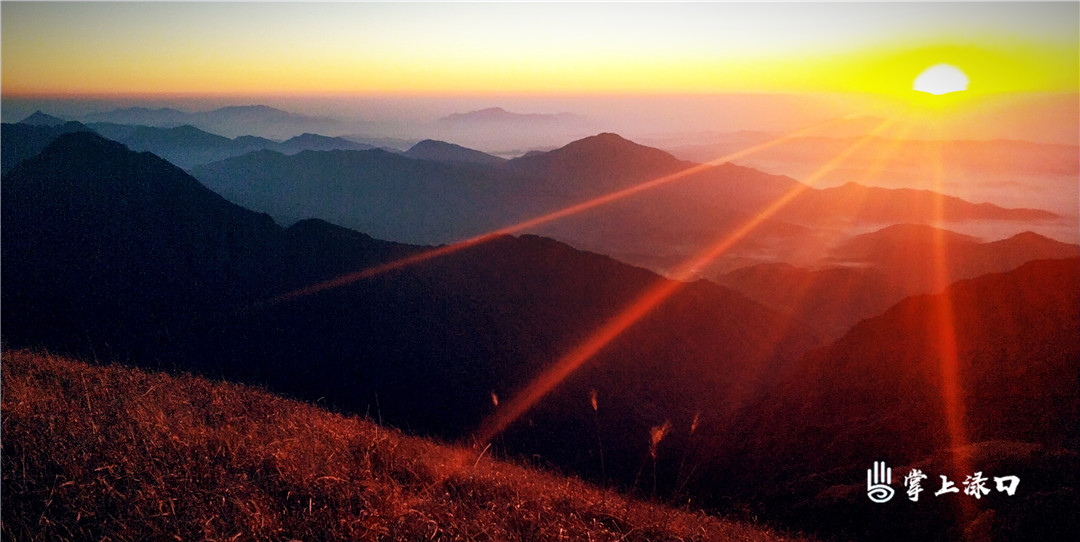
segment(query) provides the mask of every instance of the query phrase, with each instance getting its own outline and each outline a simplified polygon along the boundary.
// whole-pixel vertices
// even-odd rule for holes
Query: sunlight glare
[[[940,95],[967,90],[969,79],[963,71],[949,64],[938,64],[928,68],[918,75],[914,81],[913,90],[936,95]]]

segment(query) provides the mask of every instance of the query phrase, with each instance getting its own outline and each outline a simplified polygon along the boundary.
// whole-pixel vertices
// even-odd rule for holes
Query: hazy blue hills
[[[364,150],[374,147],[343,138],[306,133],[281,141],[248,135],[231,138],[208,132],[190,125],[168,127],[94,122],[83,126],[105,137],[122,143],[134,150],[151,152],[184,169],[214,162],[260,150],[273,150],[287,154],[293,154],[306,150]],[[66,129],[50,124],[38,124],[36,128],[52,128],[48,130],[31,131],[24,129],[12,132],[5,123],[5,139],[10,138],[17,141],[12,143],[13,147],[28,148],[25,152],[16,150],[10,159],[16,161],[36,154],[56,135],[75,128],[77,123]],[[36,142],[28,145],[23,143],[28,138]],[[20,126],[30,126],[21,121]],[[5,157],[5,165],[10,161]]]
[[[340,132],[343,124],[334,119],[301,115],[262,105],[224,107],[210,111],[190,112],[169,108],[152,109],[141,107],[131,107],[85,115],[82,120],[88,123],[100,122],[170,128],[185,125],[190,125],[212,133],[219,134],[232,138],[247,135],[255,135],[269,138],[284,139],[294,136],[299,132]]]
[[[448,163],[415,159],[381,150],[355,151],[305,152],[289,156],[267,150],[192,169],[192,173],[209,187],[237,203],[269,213],[285,224],[310,216],[366,232],[381,238],[413,243],[443,243],[486,232],[506,224],[507,219],[555,207],[549,198],[519,198],[521,194],[535,193],[532,182],[520,176],[509,176],[500,170],[462,162]]]
[[[287,157],[247,156],[195,168],[194,175],[235,203],[269,213],[285,223],[311,216],[401,242],[446,243],[678,173],[695,166],[664,152],[606,133],[578,140],[554,150],[492,164],[452,160],[439,165],[408,165],[409,154],[397,159],[336,153]],[[813,262],[828,247],[815,232],[821,228],[839,228],[857,224],[928,223],[936,219],[940,208],[945,220],[1042,220],[1056,217],[1050,212],[1028,209],[1008,209],[986,203],[978,204],[924,190],[890,189],[849,185],[821,190],[805,187],[795,179],[725,163],[558,221],[529,230],[662,272],[754,220],[762,222],[712,269],[701,270],[707,275],[743,266],[776,260],[803,265]],[[762,221],[755,215],[794,193],[799,197]]]
[[[263,148],[276,150],[285,154],[293,154],[307,150],[321,151],[342,150],[366,150],[375,148],[371,145],[363,144],[340,137],[332,137],[311,133],[304,133],[293,137],[275,146],[268,146]]]
[[[498,164],[504,162],[503,158],[498,157],[451,143],[427,139],[419,142],[407,150],[404,155],[411,158],[441,162],[451,162],[472,163],[490,165]]]

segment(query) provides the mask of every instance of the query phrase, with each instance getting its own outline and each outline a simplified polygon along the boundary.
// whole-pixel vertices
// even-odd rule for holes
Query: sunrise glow
[[[501,93],[808,92],[866,92],[897,94],[911,83],[908,74],[934,60],[962,63],[984,91],[1076,91],[1078,83],[1067,68],[1078,64],[1073,37],[1077,25],[1068,4],[1029,7],[1018,4],[924,4],[917,10],[898,4],[689,4],[671,8],[660,4],[627,4],[614,11],[599,4],[334,4],[6,3],[3,8],[3,92],[7,95],[197,94],[212,95],[306,93]]]

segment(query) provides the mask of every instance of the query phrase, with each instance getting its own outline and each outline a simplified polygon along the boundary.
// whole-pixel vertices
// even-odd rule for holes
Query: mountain
[[[507,162],[508,167],[516,172],[558,183],[557,189],[573,193],[598,193],[605,190],[627,187],[630,182],[676,171],[692,164],[679,161],[666,152],[640,145],[612,133],[600,133],[568,144],[558,149],[544,153],[520,157]]]
[[[83,120],[89,123],[106,123],[170,128],[186,125],[190,125],[209,132],[232,138],[248,135],[254,135],[270,138],[289,138],[299,133],[315,131],[322,132],[341,130],[341,122],[328,118],[306,116],[261,105],[246,106],[231,106],[203,112],[188,112],[170,108],[153,109],[134,107],[86,115]]]
[[[59,125],[40,125],[20,123],[3,123],[0,127],[0,174],[5,174],[23,160],[36,156],[60,135],[80,131],[89,131],[87,127],[77,122],[69,122]]]
[[[134,153],[120,144],[85,131],[61,135],[38,156],[25,160],[2,177],[2,221],[4,340],[20,338],[29,345],[61,336],[67,349],[94,340],[114,345],[130,344],[154,335],[183,318],[268,295],[278,279],[263,269],[276,261],[280,238],[270,217],[241,209],[213,193],[178,168],[150,153]]]
[[[516,124],[527,123],[531,124],[544,123],[556,123],[579,122],[585,119],[580,116],[569,113],[547,114],[523,114],[510,112],[500,107],[489,108],[462,113],[456,113],[440,118],[438,122],[449,123],[511,123]]]
[[[471,163],[491,165],[502,163],[504,159],[454,144],[430,139],[419,142],[403,154],[410,158],[443,162],[452,162]]]
[[[374,148],[373,146],[356,142],[340,137],[331,137],[310,133],[305,133],[286,140],[275,147],[265,147],[287,154],[294,154],[307,150],[321,151],[340,150],[366,150]]]
[[[255,136],[241,136],[232,139],[207,132],[189,125],[172,128],[95,123],[88,126],[102,136],[122,143],[134,150],[152,152],[180,167],[186,169],[261,150],[272,150],[286,154],[294,154],[307,150],[365,150],[373,147],[342,138],[306,133],[281,142]]]
[[[234,202],[270,214],[280,221],[290,223],[303,218],[313,217],[367,232],[380,238],[412,243],[445,243],[486,232],[506,224],[508,219],[522,214],[517,208],[523,206],[528,210],[544,209],[546,201],[541,198],[514,201],[515,191],[527,190],[527,179],[506,176],[497,170],[466,163],[446,163],[414,159],[377,149],[362,151],[303,152],[291,157],[267,150],[195,168],[191,173],[209,187]]]
[[[189,125],[167,128],[125,125],[106,123],[93,123],[88,126],[102,136],[122,143],[133,150],[151,152],[182,168],[186,169],[266,148],[276,148],[281,144],[268,139],[250,136],[231,139],[204,131]]]
[[[5,344],[185,370],[266,386],[274,391],[351,412],[377,411],[389,424],[447,438],[464,438],[495,412],[491,394],[509,397],[652,289],[671,286],[675,293],[600,351],[494,444],[505,453],[536,454],[563,468],[630,487],[642,458],[649,453],[648,430],[666,421],[688,427],[696,411],[706,412],[702,434],[719,431],[738,397],[746,397],[819,342],[799,324],[728,289],[703,281],[674,285],[651,272],[537,236],[503,237],[341,287],[272,304],[265,301],[286,292],[429,249],[380,241],[315,219],[280,228],[268,217],[228,203],[176,167],[150,153],[137,153],[89,132],[61,136],[40,154],[19,164],[0,182],[2,274],[0,297]],[[301,152],[299,158],[339,154],[433,171],[450,166],[374,151]],[[672,490],[676,468],[665,460],[660,466],[660,490]],[[665,459],[685,446],[684,437],[672,435],[664,445]],[[595,447],[598,430],[585,421],[598,416],[604,450]],[[603,406],[595,412],[584,399],[594,390]],[[264,151],[267,168],[283,156]]]
[[[879,314],[902,299],[917,292],[894,282],[881,270],[870,268],[844,267],[829,267],[817,269],[803,268],[784,263],[763,263],[734,270],[715,277],[716,282],[739,292],[765,305],[787,313],[812,325],[817,332],[828,338],[838,338],[860,320]]]
[[[827,224],[831,222],[864,223],[932,223],[938,220],[953,222],[980,220],[1035,221],[1053,220],[1059,218],[1057,214],[1037,209],[1008,209],[989,203],[972,203],[959,198],[921,189],[868,187],[852,182],[838,187],[826,188],[805,194],[785,209],[783,215],[791,220]]]
[[[100,367],[55,356],[3,351],[4,532],[13,539],[124,538],[130,533],[173,533],[179,538],[231,539],[237,532],[253,538],[351,540],[376,532],[392,540],[475,539],[494,535],[508,540],[569,538],[602,540],[622,538],[629,532],[641,532],[641,539],[791,540],[765,527],[640,502],[566,478],[492,459],[481,452],[405,435],[364,418],[340,416],[304,403],[273,396],[260,390],[184,375],[178,377],[117,366]],[[57,477],[66,481],[55,489]]]
[[[344,154],[306,155],[292,157],[246,156],[193,169],[195,176],[230,200],[288,222],[309,216],[372,233],[378,237],[402,242],[443,243],[486,232],[658,179],[673,179],[647,190],[529,230],[589,250],[615,256],[623,261],[663,272],[752,222],[759,224],[710,268],[702,270],[703,277],[757,263],[781,261],[799,265],[812,264],[835,241],[826,234],[854,224],[931,221],[936,204],[943,200],[946,217],[955,220],[990,219],[999,220],[1042,219],[1056,216],[1042,211],[1007,209],[988,204],[976,204],[926,191],[910,191],[850,186],[816,191],[787,176],[773,175],[728,163],[708,167],[678,160],[666,152],[631,142],[615,134],[601,134],[578,140],[551,151],[524,156],[498,164],[442,163],[410,164],[407,157]],[[764,221],[757,214],[794,192],[800,196]]]
[[[461,145],[501,156],[519,156],[524,150],[540,148],[553,148],[571,140],[578,139],[597,132],[599,124],[585,117],[569,113],[545,114],[525,114],[510,112],[498,106],[464,113],[456,113],[437,119],[425,126],[420,132],[425,138],[454,142]]]
[[[943,259],[944,282],[948,283],[985,274],[1012,270],[1029,261],[1038,259],[1069,258],[1080,255],[1080,247],[1050,239],[1031,232],[1024,232],[1005,239],[984,243],[972,237],[919,224],[896,224],[876,231],[856,236],[834,248],[825,262],[858,267],[871,266],[886,274],[893,283],[904,286],[911,293],[933,293],[933,288],[939,286],[938,267],[934,255],[940,254]],[[928,255],[921,258],[911,258],[916,254]]]
[[[786,312],[813,324],[818,331],[828,337],[838,337],[860,320],[876,315],[907,296],[935,293],[945,284],[990,273],[1010,271],[1032,260],[1075,257],[1080,254],[1080,247],[1060,242],[1027,231],[1003,240],[984,242],[973,237],[924,225],[900,224],[856,236],[832,249],[831,255],[810,269],[780,263],[760,264],[735,270],[715,277],[716,281],[766,305]],[[932,255],[940,253],[945,256],[943,267],[939,267]],[[939,269],[944,271],[944,276],[938,276]]]
[[[101,122],[131,125],[140,125],[164,127],[173,127],[189,123],[189,113],[172,108],[163,108],[153,109],[142,107],[129,107],[108,111],[89,114],[83,117],[83,121],[88,123]]]
[[[39,110],[18,122],[21,124],[39,126],[55,126],[64,124],[66,121],[57,117],[46,114]]]
[[[815,523],[828,532],[877,532],[890,538],[953,538],[977,521],[1000,539],[1017,539],[1036,531],[1051,539],[1076,528],[1075,518],[1066,512],[1076,505],[1077,425],[1077,362],[1080,356],[1080,259],[1032,261],[1010,272],[991,274],[955,283],[940,294],[907,298],[881,315],[858,324],[834,344],[807,354],[781,385],[746,412],[739,438],[744,455],[734,451],[733,458],[755,457],[731,467],[744,473],[773,473],[755,482],[766,486],[798,522]],[[907,508],[867,508],[865,477],[858,476],[875,461],[885,460],[900,474],[916,466],[959,482],[966,474],[954,463],[957,456],[972,469],[997,476],[1015,474],[1032,484],[1020,499],[987,498],[977,512],[992,510],[990,515],[966,516],[957,528],[954,505],[936,499],[915,519]],[[966,443],[954,443],[946,419],[944,366],[953,356]],[[941,333],[951,328],[956,348],[947,347]],[[949,327],[943,327],[942,314],[950,314]]]

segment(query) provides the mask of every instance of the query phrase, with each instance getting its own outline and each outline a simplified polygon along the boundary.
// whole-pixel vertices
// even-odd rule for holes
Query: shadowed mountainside
[[[135,153],[90,133],[64,135],[37,157],[23,162],[2,180],[3,319],[6,344],[183,368],[265,385],[273,389],[359,413],[376,408],[387,422],[419,432],[454,438],[465,436],[496,410],[490,395],[510,396],[662,279],[653,273],[535,236],[504,237],[456,253],[344,287],[277,304],[256,304],[277,294],[424,250],[382,241],[319,221],[302,221],[285,230],[266,217],[228,203],[174,166],[148,153]],[[666,422],[688,424],[698,410],[719,421],[737,410],[738,398],[752,395],[763,382],[818,342],[798,324],[717,284],[700,281],[688,284],[593,359],[497,445],[502,449],[537,453],[555,465],[630,485],[642,456],[648,452],[648,428]],[[609,442],[626,442],[607,451],[606,466],[595,460],[596,430],[579,418],[595,416],[585,399],[595,389],[604,405],[602,431]],[[371,154],[436,168],[444,165],[376,152]]]
[[[20,161],[36,156],[58,137],[63,134],[81,131],[90,131],[85,125],[77,122],[69,122],[58,125],[41,125],[18,123],[3,123],[0,128],[0,174],[5,174],[16,166]]]
[[[94,367],[66,359],[17,351],[3,352],[3,532],[5,540],[130,538],[225,539],[231,538],[349,540],[373,538],[407,540],[436,539],[479,539],[702,540],[732,539],[762,541],[791,539],[767,528],[636,502],[582,483],[482,457],[480,451],[441,445],[378,426],[366,419],[336,415],[299,402],[282,399],[254,389],[187,376],[171,376],[118,367]]]
[[[1059,538],[1075,530],[1077,451],[1078,384],[1076,368],[1080,355],[1080,259],[1032,261],[1015,270],[957,282],[939,294],[907,298],[877,317],[859,323],[833,345],[809,353],[755,408],[747,409],[734,438],[740,447],[727,482],[736,492],[743,474],[764,490],[759,498],[773,505],[767,508],[809,530],[854,535],[871,531],[889,539],[955,539],[979,522],[990,539]],[[928,485],[939,489],[938,475],[946,475],[957,484],[972,473],[959,470],[955,457],[961,457],[971,469],[992,476],[1019,475],[1025,484],[1015,498],[995,493],[982,500],[957,523],[957,504],[926,494],[923,502],[877,507],[866,498],[865,471],[875,461],[886,460],[898,474],[920,467],[931,475]],[[948,428],[945,392],[949,366],[954,366],[965,442],[955,443]]]

